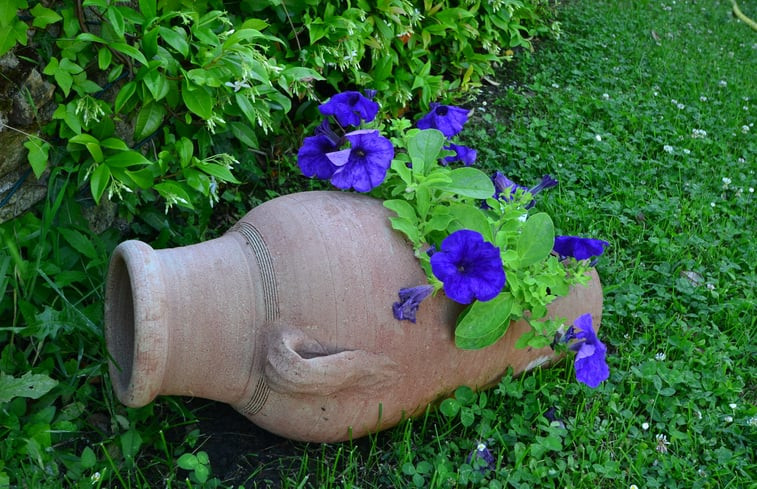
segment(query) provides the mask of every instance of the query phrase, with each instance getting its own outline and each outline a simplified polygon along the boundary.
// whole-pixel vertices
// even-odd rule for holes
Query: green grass
[[[502,85],[469,103],[477,112],[464,133],[479,153],[479,164],[529,186],[548,172],[561,184],[539,196],[537,209],[549,210],[560,233],[602,238],[612,244],[597,266],[604,284],[605,300],[601,337],[607,344],[611,378],[594,391],[575,381],[569,361],[516,378],[506,376],[496,388],[476,396],[463,389],[458,392],[459,411],[451,417],[436,411],[384,432],[349,443],[325,445],[289,443],[277,457],[261,457],[253,469],[229,479],[213,471],[215,460],[180,456],[204,451],[206,435],[193,429],[194,416],[181,399],[162,399],[142,409],[124,409],[99,377],[97,332],[70,335],[83,316],[96,319],[102,313],[80,307],[101,293],[99,282],[74,296],[60,284],[30,273],[25,283],[49,280],[48,308],[34,320],[34,332],[4,328],[8,344],[0,356],[1,370],[21,376],[24,365],[37,361],[60,378],[59,399],[13,400],[0,413],[0,489],[5,471],[23,487],[283,487],[287,488],[398,487],[629,488],[757,488],[757,415],[755,294],[757,150],[755,120],[757,93],[757,33],[733,18],[729,1],[631,1],[575,0],[560,7],[561,39],[542,43],[533,55],[523,55],[501,75]],[[39,233],[54,235],[55,223],[44,214],[41,222],[30,216],[26,235],[0,237],[31,257]],[[485,442],[496,459],[496,469],[482,473],[466,461],[479,442]],[[101,276],[108,244],[92,250],[91,277]],[[23,260],[0,256],[0,277]],[[62,240],[49,245],[66,259],[72,248]],[[28,314],[21,291],[13,293],[20,314]],[[743,2],[742,11],[756,18],[757,6]],[[208,465],[212,473],[204,484],[200,465]],[[261,454],[247,454],[254,463]]]

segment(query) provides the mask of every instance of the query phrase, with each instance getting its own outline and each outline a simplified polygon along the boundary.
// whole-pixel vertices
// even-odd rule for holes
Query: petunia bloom
[[[417,121],[417,127],[421,129],[436,129],[442,132],[447,138],[451,138],[461,131],[468,118],[469,111],[455,106],[443,105],[432,103],[430,112]]]
[[[484,443],[479,443],[474,451],[469,454],[467,458],[466,463],[473,465],[474,468],[478,468],[481,473],[485,473],[490,470],[494,470],[496,467],[496,462],[494,456]]]
[[[573,257],[577,260],[582,260],[602,255],[605,248],[610,244],[602,240],[590,238],[584,238],[573,236],[556,236],[553,250],[562,257]]]
[[[500,255],[500,250],[492,244],[484,240],[482,235],[475,231],[463,229],[456,231],[448,236],[442,241],[440,249],[431,255],[430,262],[433,274],[442,281],[444,290],[447,296],[458,303],[469,304],[474,300],[487,301],[497,296],[505,285],[506,279]]]
[[[473,165],[476,160],[477,154],[476,150],[466,146],[451,144],[443,148],[447,150],[455,151],[455,155],[446,157],[441,161],[445,165],[458,161],[462,162],[467,166]]]
[[[379,109],[379,105],[373,101],[356,91],[347,91],[332,96],[326,103],[319,105],[319,111],[325,116],[334,116],[339,124],[344,127],[349,126],[358,126],[362,121],[369,122],[375,118]]]
[[[564,342],[576,340],[569,348],[576,352],[575,361],[576,379],[594,389],[603,381],[609,377],[609,368],[606,362],[606,347],[598,338],[593,328],[591,315],[587,313],[577,318],[568,330],[563,338]]]
[[[416,322],[416,313],[421,302],[433,292],[433,286],[429,285],[421,285],[408,288],[401,288],[398,293],[399,297],[399,302],[395,302],[392,307],[394,317],[398,320],[408,320],[414,323]]]
[[[326,154],[330,161],[337,167],[331,177],[331,183],[338,188],[343,189],[353,188],[359,192],[368,192],[382,183],[394,157],[394,149],[390,140],[380,135],[377,130],[358,130],[344,135],[351,145],[349,149]]]
[[[339,148],[326,136],[320,135],[305,138],[302,146],[298,152],[298,164],[303,174],[311,179],[314,176],[321,179],[327,179],[331,177],[337,168],[330,160],[326,154],[336,151]]]
[[[522,186],[514,182],[498,171],[491,177],[495,187],[494,199],[502,198],[508,202],[512,200],[512,195],[519,189],[526,191],[535,196],[537,194],[542,190],[556,186],[558,182],[549,175],[543,176],[540,183],[530,188]],[[535,205],[535,200],[533,200],[525,207],[530,208]],[[510,197],[505,197],[508,188]]]

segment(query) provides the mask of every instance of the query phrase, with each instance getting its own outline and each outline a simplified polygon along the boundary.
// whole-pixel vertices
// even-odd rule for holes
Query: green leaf
[[[447,398],[440,404],[439,408],[443,415],[449,418],[456,416],[460,410],[460,404],[457,400],[452,398]]]
[[[553,249],[555,237],[554,226],[552,220],[548,214],[542,212],[530,216],[526,222],[516,244],[516,250],[518,254],[519,260],[518,264],[519,268],[524,268],[547,258]]]
[[[34,17],[33,26],[42,29],[46,28],[50,24],[55,23],[62,20],[62,16],[53,10],[45,7],[41,4],[36,4],[30,11]]]
[[[203,161],[199,161],[194,165],[204,172],[209,175],[214,176],[220,180],[225,182],[238,183],[242,183],[236,179],[228,168],[224,166],[216,164],[201,162]]]
[[[421,130],[408,140],[408,153],[412,162],[412,169],[413,173],[424,175],[427,173],[426,168],[432,168],[437,159],[446,139],[442,133],[435,129]]]
[[[459,224],[459,227],[452,230],[455,231],[461,229],[468,229],[479,232],[487,242],[493,242],[491,224],[483,212],[479,208],[468,205],[460,204],[453,204],[449,207],[451,214]]]
[[[232,122],[230,125],[232,132],[237,139],[250,148],[257,149],[259,146],[255,133],[248,124],[244,124],[239,122]]]
[[[89,469],[95,466],[97,460],[96,455],[92,449],[88,446],[84,448],[80,457],[80,464],[83,469]]]
[[[123,455],[128,460],[133,460],[138,453],[142,443],[142,439],[138,431],[132,429],[127,431],[120,436],[120,443]]]
[[[30,138],[24,144],[28,151],[27,159],[37,179],[41,177],[48,165],[49,157],[50,144],[44,141]]]
[[[139,0],[138,5],[139,3],[139,9],[148,21],[148,22],[152,19],[157,16],[157,4],[156,0]]]
[[[397,217],[390,217],[389,220],[392,228],[405,234],[411,242],[415,244],[419,244],[419,236],[417,226],[413,223],[405,219]]]
[[[199,87],[195,85],[190,86],[188,81],[185,78],[182,83],[182,88],[181,92],[182,98],[187,108],[193,113],[205,120],[212,118],[213,101],[209,90],[204,87]]]
[[[192,159],[194,148],[192,141],[185,137],[181,137],[175,144],[175,147],[179,156],[179,160],[182,168],[187,167],[190,163]]]
[[[113,168],[124,168],[136,165],[149,165],[152,163],[146,157],[137,151],[130,150],[128,151],[124,151],[110,156],[105,160],[105,164]]]
[[[469,167],[464,167],[451,170],[448,174],[451,179],[451,183],[435,185],[435,188],[462,196],[478,199],[486,199],[492,197],[495,191],[494,186],[490,178],[483,172],[475,168]]]
[[[107,69],[110,65],[112,61],[112,52],[106,47],[102,47],[98,49],[98,68],[103,71]]]
[[[137,86],[134,81],[131,81],[122,86],[115,99],[114,106],[115,112],[117,113],[121,112],[124,107],[129,100],[134,94],[136,90]]]
[[[134,47],[125,43],[109,43],[109,46],[115,50],[120,52],[140,62],[141,64],[146,65],[148,64],[146,59],[140,51]]]
[[[108,20],[110,25],[113,29],[118,37],[118,38],[123,39],[125,30],[125,23],[124,18],[118,7],[111,5],[106,12],[106,17]]]
[[[197,467],[198,463],[197,457],[193,454],[189,453],[184,453],[186,454],[181,455],[177,461],[177,465],[182,469],[190,471],[195,469]]]
[[[463,314],[459,320],[455,330],[455,343],[458,348],[471,350],[484,348],[491,345],[504,335],[510,324],[510,314],[512,310],[514,299],[509,293],[502,293],[493,299],[485,302],[475,301]]]
[[[0,404],[5,403],[16,397],[38,399],[49,391],[59,383],[46,375],[42,374],[33,374],[30,372],[26,372],[20,377],[14,377],[0,372]]]
[[[388,200],[383,202],[384,207],[389,209],[396,213],[398,217],[402,218],[413,224],[417,225],[418,219],[415,209],[406,200],[398,199]]]
[[[183,186],[176,182],[170,181],[166,181],[156,184],[153,188],[170,204],[176,204],[186,208],[193,209],[193,206],[189,195]]]
[[[153,168],[148,167],[137,171],[125,170],[125,174],[130,178],[141,188],[146,190],[151,188],[153,184],[154,180]]]
[[[153,102],[149,102],[142,107],[137,115],[135,122],[134,138],[139,141],[151,135],[161,127],[166,113],[166,110],[163,104]]]
[[[189,55],[189,44],[186,38],[186,31],[177,25],[172,29],[163,26],[159,26],[159,33],[161,38],[178,52],[185,58]]]
[[[80,232],[73,229],[61,227],[57,229],[63,237],[65,241],[69,243],[73,248],[88,258],[92,260],[98,259],[99,257],[91,239]]]
[[[121,151],[127,151],[130,149],[122,139],[116,138],[110,137],[112,138],[107,138],[100,141],[100,145],[105,148],[110,149]]]
[[[111,172],[108,166],[104,164],[99,164],[90,177],[90,189],[94,200],[98,204],[105,190],[110,182],[111,176]]]

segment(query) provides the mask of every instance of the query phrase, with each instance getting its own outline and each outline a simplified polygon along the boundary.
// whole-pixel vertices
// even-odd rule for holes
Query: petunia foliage
[[[405,235],[412,244],[420,266],[426,273],[428,284],[409,284],[398,292],[399,300],[389,305],[395,318],[415,323],[425,299],[434,294],[443,294],[449,299],[466,306],[458,318],[455,331],[455,344],[462,349],[481,349],[493,344],[506,333],[511,321],[525,318],[533,327],[515,343],[520,348],[539,348],[549,346],[564,327],[562,319],[546,319],[548,305],[557,297],[568,294],[571,286],[588,282],[587,272],[592,265],[587,259],[600,256],[608,243],[602,240],[556,235],[554,223],[547,213],[536,210],[535,195],[558,184],[551,176],[545,175],[540,182],[530,187],[519,185],[499,171],[492,176],[475,167],[476,150],[458,143],[455,139],[464,128],[470,113],[465,108],[436,104],[414,124],[408,119],[377,120],[371,100],[355,91],[334,95],[319,110],[327,117],[312,136],[306,138],[298,154],[298,162],[305,176],[327,179],[338,189],[353,189],[379,198],[395,214],[388,219],[392,227]],[[601,375],[598,359],[603,346],[581,323],[572,338],[578,341],[577,366],[581,381],[593,386]]]

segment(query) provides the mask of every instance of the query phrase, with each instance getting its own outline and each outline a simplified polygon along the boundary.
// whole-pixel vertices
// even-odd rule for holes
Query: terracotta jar
[[[357,194],[334,192],[305,192],[277,198],[252,210],[221,238],[181,248],[155,250],[141,241],[127,241],[119,245],[112,256],[106,287],[105,323],[112,384],[119,399],[128,406],[143,406],[159,395],[197,396],[228,403],[256,424],[272,432],[293,439],[318,442],[341,441],[390,427],[407,417],[423,413],[428,404],[451,394],[459,385],[481,388],[493,385],[510,366],[518,373],[554,360],[552,349],[518,350],[512,345],[529,326],[516,321],[495,345],[475,352],[458,349],[453,341],[454,320],[462,308],[441,293],[422,302],[415,323],[395,320],[391,308],[400,288],[426,283],[426,278],[404,237],[389,226],[390,212],[377,200]],[[550,315],[571,321],[589,311],[596,326],[601,321],[602,293],[598,277],[593,274],[593,281],[550,305]]]

